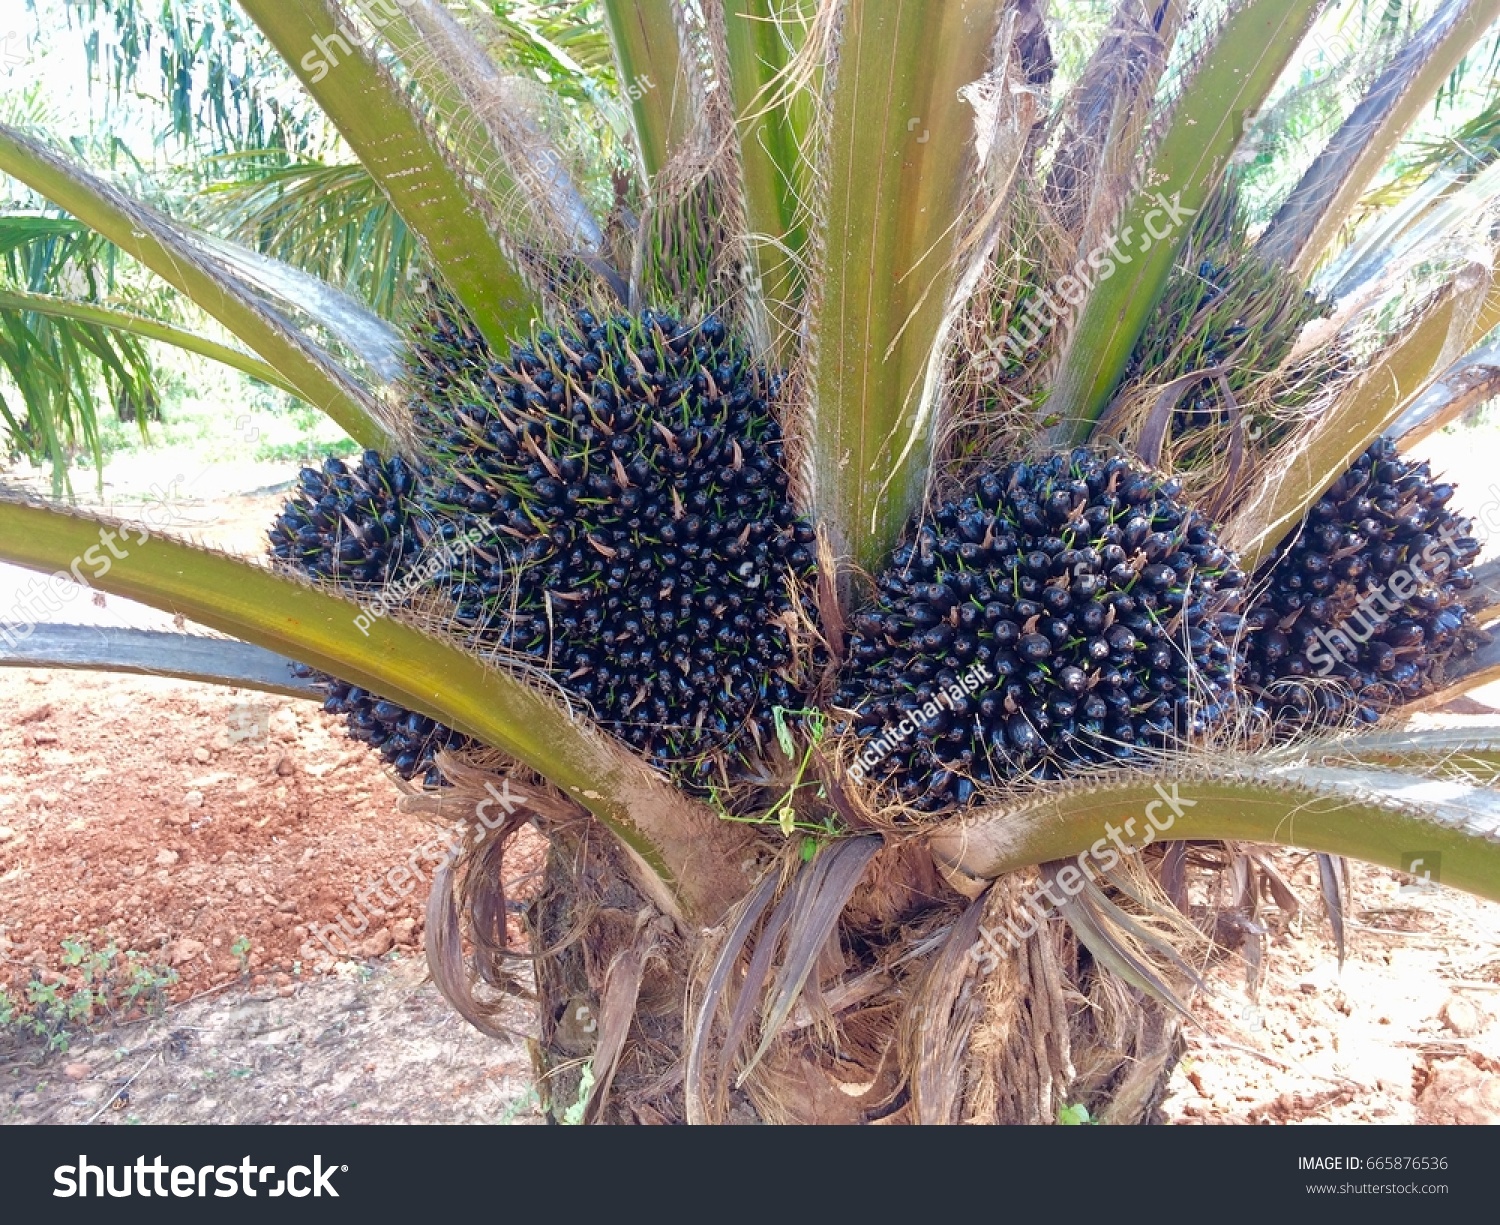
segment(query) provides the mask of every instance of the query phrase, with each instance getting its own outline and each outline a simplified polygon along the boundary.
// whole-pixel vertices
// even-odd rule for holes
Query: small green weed
[[[581,1125],[589,1097],[594,1084],[594,1078],[591,1061],[584,1063],[581,1071],[577,1099],[565,1109],[561,1121],[563,1125]]]
[[[788,760],[797,760],[797,748],[790,718],[799,719],[808,741],[791,784],[767,812],[753,816],[741,816],[730,813],[723,803],[716,788],[710,787],[710,800],[721,819],[734,822],[778,826],[785,837],[790,838],[799,831],[809,836],[804,838],[799,849],[804,863],[815,857],[820,838],[835,838],[839,832],[835,818],[830,815],[817,822],[798,819],[797,801],[804,788],[812,790],[815,800],[827,801],[823,784],[803,781],[814,754],[827,732],[826,717],[823,712],[813,709],[790,710],[780,706],[773,706],[772,715],[778,743]]]
[[[502,1125],[513,1125],[514,1121],[523,1111],[534,1107],[538,1104],[539,1098],[536,1090],[534,1086],[523,1095],[510,1104],[501,1114],[496,1123]]]
[[[134,951],[120,952],[112,941],[97,950],[87,939],[62,940],[62,964],[75,973],[60,981],[47,981],[35,970],[26,985],[24,1007],[6,990],[0,987],[0,1029],[42,1039],[46,1050],[66,1052],[80,1030],[90,1030],[103,1023],[128,1019],[136,1015],[157,1015],[166,1007],[167,989],[179,979],[175,970],[154,963],[144,954]]]

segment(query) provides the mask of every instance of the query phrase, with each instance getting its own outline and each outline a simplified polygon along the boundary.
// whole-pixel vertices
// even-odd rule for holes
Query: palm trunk
[[[672,923],[632,885],[617,845],[600,823],[580,810],[537,817],[550,843],[543,884],[523,911],[534,965],[536,1021],[530,1046],[544,1104],[554,1120],[647,1124],[699,1121],[789,1123],[1053,1123],[1064,1106],[1084,1104],[1093,1118],[1112,1123],[1154,1122],[1182,1046],[1179,1021],[1167,1009],[1099,971],[1064,923],[1028,920],[1022,904],[1029,881],[1023,874],[1001,880],[972,902],[942,883],[921,843],[893,838],[879,850],[832,938],[818,953],[806,991],[749,1076],[741,1075],[762,1024],[761,991],[784,928],[797,928],[801,916],[770,911],[733,961],[727,983],[715,984],[712,973],[746,908],[777,890],[759,885],[744,897],[723,897],[724,923],[696,928]],[[483,928],[496,900],[482,886],[500,875],[491,846],[472,853],[467,870],[483,878],[468,899],[475,955],[467,988],[475,998],[505,982],[501,960],[487,956]],[[749,1028],[726,1075],[717,1068],[730,1030]],[[1014,944],[994,933],[1033,930]]]

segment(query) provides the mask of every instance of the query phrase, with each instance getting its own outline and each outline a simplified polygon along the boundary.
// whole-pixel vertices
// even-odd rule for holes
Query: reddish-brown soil
[[[381,887],[384,878],[442,832],[419,817],[398,812],[399,784],[315,702],[152,677],[0,668],[0,963],[12,985],[34,967],[56,974],[65,938],[147,953],[180,976],[171,994],[179,999],[248,974],[254,984],[269,975],[284,988],[289,975],[328,966],[341,957],[373,957],[421,946],[425,881],[403,881],[404,893]],[[265,494],[196,500],[184,493],[170,504],[177,531],[233,551],[260,552],[281,498]],[[60,620],[169,628],[170,617],[98,594],[66,605]],[[536,866],[536,846],[513,861],[523,873]],[[430,872],[433,859],[418,859],[418,868]],[[347,934],[329,933],[342,918]]]
[[[1204,1027],[1189,1031],[1189,1052],[1174,1076],[1167,1116],[1181,1123],[1498,1123],[1500,1115],[1500,906],[1382,869],[1353,864],[1345,962],[1341,969],[1321,905],[1313,856],[1286,850],[1272,859],[1308,905],[1297,918],[1269,908],[1258,917],[1267,930],[1263,981],[1257,993],[1247,989],[1247,963],[1237,954],[1222,958],[1206,976],[1212,993],[1192,1002]]]
[[[347,740],[336,720],[308,702],[158,679],[11,669],[0,673],[0,703],[9,724],[0,753],[0,950],[13,972],[35,965],[54,973],[63,940],[78,937],[150,954],[178,972],[177,999],[252,972],[286,975],[345,954],[372,956],[420,944],[425,890],[412,886],[359,907],[356,897],[438,832],[419,818],[395,811],[400,792],[363,747]],[[351,940],[309,938],[341,918],[358,930]],[[250,943],[242,959],[230,950],[241,938]]]
[[[20,1001],[35,981],[70,999],[84,986],[81,967],[67,965],[64,940],[140,953],[148,969],[176,972],[166,1016],[148,1018],[113,991],[111,1006],[65,1028],[69,1049],[52,1052],[18,1026],[0,1032],[0,1120],[86,1121],[136,1072],[125,1117],[150,1121],[279,1120],[489,1121],[518,1112],[525,1095],[526,1058],[518,1043],[497,1042],[469,1029],[421,979],[425,881],[360,908],[369,919],[354,941],[316,939],[315,930],[354,914],[358,896],[442,832],[421,817],[397,811],[401,792],[370,754],[314,703],[155,678],[0,669],[0,981]],[[541,844],[523,835],[506,868],[520,878],[539,867]]]

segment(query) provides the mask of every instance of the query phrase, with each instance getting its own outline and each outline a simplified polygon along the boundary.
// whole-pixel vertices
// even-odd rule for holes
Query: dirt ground
[[[312,977],[289,989],[244,987],[206,995],[172,1008],[164,1015],[110,1029],[43,1061],[16,1051],[9,1062],[0,1059],[0,1121],[9,1123],[85,1124],[180,1123],[424,1123],[527,1124],[541,1121],[530,1086],[528,1060],[522,1043],[496,1041],[469,1027],[425,982],[422,960],[400,956],[386,964],[348,965],[338,974]]]
[[[1188,1053],[1174,1076],[1165,1112],[1177,1123],[1500,1123],[1500,906],[1367,865],[1352,865],[1352,904],[1346,920],[1347,956],[1341,969],[1319,897],[1313,857],[1285,850],[1271,860],[1295,885],[1308,907],[1295,920],[1273,910],[1260,916],[1270,931],[1259,990],[1251,994],[1246,961],[1231,954],[1205,975],[1213,994],[1192,1001],[1203,1028],[1188,1030]]]
[[[0,978],[18,1001],[35,975],[63,998],[78,998],[85,967],[68,965],[63,941],[136,952],[153,979],[177,979],[131,1004],[110,991],[118,1026],[104,1007],[63,1030],[69,1046],[44,1057],[40,1038],[0,1030],[0,1120],[83,1122],[133,1074],[127,1117],[148,1121],[494,1121],[525,1097],[525,1048],[487,1038],[466,1026],[421,979],[425,884],[369,902],[365,929],[349,940],[327,930],[343,916],[355,927],[356,896],[434,837],[435,827],[396,808],[401,793],[372,757],[313,703],[153,678],[0,669]],[[535,842],[507,858],[520,892],[541,858]]]
[[[136,952],[147,986],[133,1003],[122,996],[119,962],[109,1005],[62,1027],[68,1048],[50,1051],[14,1023],[0,1027],[0,1120],[7,1122],[535,1122],[523,1043],[485,1038],[462,1023],[426,980],[421,948],[426,884],[379,904],[353,943],[322,942],[316,933],[350,912],[358,894],[434,837],[434,826],[398,809],[399,787],[313,703],[156,678],[0,668],[0,984],[23,1000],[30,982],[60,999],[78,1000],[91,951]],[[1299,918],[1269,913],[1261,985],[1251,998],[1244,961],[1232,956],[1205,970],[1213,994],[1194,1001],[1203,1026],[1192,1030],[1165,1109],[1174,1123],[1500,1122],[1500,906],[1355,864],[1347,963],[1338,967],[1309,856],[1279,851],[1273,860],[1310,902]],[[184,532],[235,550],[254,551],[278,499],[267,495],[179,501]],[[80,598],[65,619],[95,624],[168,625],[169,618],[118,601]],[[520,894],[541,862],[535,842],[506,860]],[[23,576],[0,566],[0,608]],[[1448,447],[1454,465],[1481,457]]]

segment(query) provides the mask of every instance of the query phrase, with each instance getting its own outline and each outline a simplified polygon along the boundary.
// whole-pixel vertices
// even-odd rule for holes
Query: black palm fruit
[[[979,788],[1013,777],[1052,778],[1082,763],[1131,763],[1143,748],[1168,746],[1217,722],[1233,699],[1233,639],[1243,578],[1204,516],[1178,503],[1179,488],[1125,462],[1077,450],[1034,463],[1015,463],[978,475],[965,498],[943,505],[897,551],[881,576],[875,606],[856,618],[838,705],[856,712],[851,726],[862,738],[861,771],[892,786],[898,798],[920,813],[970,802]]]
[[[422,551],[424,541],[418,530],[421,478],[401,457],[386,459],[368,450],[352,469],[337,458],[326,459],[321,470],[308,468],[300,472],[298,491],[288,500],[269,532],[272,556],[298,572],[333,583],[357,598],[366,598],[398,581]],[[419,775],[432,787],[441,782],[433,760],[438,749],[468,745],[468,738],[427,718],[326,674],[303,668],[300,675],[313,677],[326,695],[324,709],[345,716],[350,736],[372,746],[407,781]]]
[[[1481,550],[1469,520],[1448,507],[1454,487],[1434,481],[1428,465],[1402,459],[1391,439],[1375,441],[1314,505],[1303,524],[1256,574],[1256,598],[1247,616],[1242,681],[1276,722],[1289,729],[1305,723],[1337,723],[1353,717],[1371,723],[1390,708],[1440,688],[1448,663],[1485,640],[1461,599],[1474,585],[1468,568]]]
[[[438,303],[416,330],[408,381],[415,427],[426,454],[419,477],[390,510],[403,529],[378,556],[356,547],[374,536],[345,531],[339,495],[320,474],[309,475],[273,533],[273,552],[309,572],[354,587],[400,584],[404,570],[446,545],[452,560],[422,582],[452,608],[456,627],[482,654],[509,657],[544,671],[607,728],[688,781],[709,770],[711,754],[741,757],[772,741],[772,707],[802,705],[790,639],[793,604],[787,585],[811,580],[815,534],[790,506],[779,425],[768,407],[775,379],[749,360],[714,316],[689,326],[655,311],[601,322],[581,313],[572,327],[515,346],[508,362],[497,359],[453,304]],[[410,734],[449,744],[456,733],[345,686],[330,694],[330,709],[345,703],[353,734],[401,751],[389,760],[407,762]],[[346,479],[362,496],[369,481]]]
[[[377,750],[381,756],[403,779],[410,780],[420,775],[425,786],[436,789],[445,782],[435,764],[435,755],[442,749],[460,750],[475,744],[471,739],[417,712],[408,710],[357,687],[316,673],[326,693],[324,711],[345,716],[349,736]]]
[[[509,653],[543,667],[604,726],[662,765],[691,761],[703,771],[710,751],[742,756],[771,740],[771,707],[801,705],[788,628],[792,606],[786,584],[808,582],[814,567],[814,533],[789,502],[780,428],[768,405],[776,380],[751,361],[715,316],[692,325],[650,311],[602,321],[580,312],[571,327],[539,335],[501,361],[446,311],[419,344],[413,378],[419,428],[430,446],[432,470],[444,475],[424,496],[433,521],[479,527],[479,542],[441,581],[454,599],[459,624],[488,650]]]
[[[388,460],[369,449],[352,469],[338,458],[325,459],[322,469],[306,468],[299,474],[298,488],[282,510],[269,532],[272,555],[303,573],[333,582],[351,591],[364,591],[384,585],[400,572],[421,543],[408,530],[408,519],[414,508],[417,473],[400,457]]]

